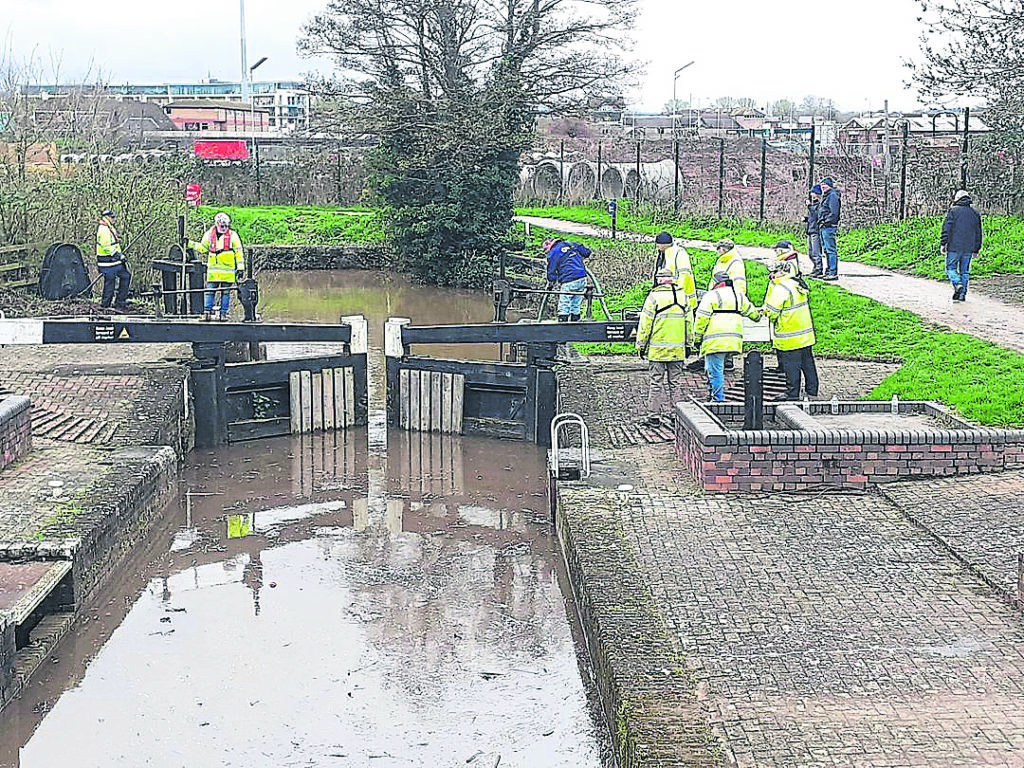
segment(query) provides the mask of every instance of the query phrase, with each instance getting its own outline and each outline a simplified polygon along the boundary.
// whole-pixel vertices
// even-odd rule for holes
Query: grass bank
[[[204,230],[212,225],[214,215],[219,211],[224,210],[232,217],[232,227],[238,232],[243,244],[374,245],[384,242],[384,232],[380,218],[375,212],[362,209],[346,209],[288,206],[238,207],[217,208],[210,206],[200,206],[189,218],[189,235],[197,239]]]
[[[889,307],[868,298],[852,294],[837,285],[814,282],[810,298],[817,339],[815,354],[840,358],[901,361],[902,366],[872,391],[866,399],[885,400],[896,394],[900,399],[934,400],[947,404],[965,417],[985,426],[1024,427],[1024,355],[968,335],[944,331],[906,310]],[[641,306],[650,287],[648,275],[653,261],[653,247],[595,238],[578,238],[595,251],[595,270],[610,284],[640,276],[606,300],[613,314],[625,307]],[[768,270],[757,262],[747,262],[748,296],[755,305],[762,304],[768,285]],[[698,288],[706,286],[716,255],[710,252],[690,248]],[[578,349],[587,354],[636,354],[633,344],[580,344]],[[541,240],[549,233],[535,230],[532,240]]]
[[[873,227],[840,231],[840,258],[856,261],[945,281],[944,260],[938,247],[943,217],[929,217],[877,225]],[[649,205],[633,206],[628,200],[619,203],[618,226],[622,230],[653,234],[666,229],[679,238],[712,241],[728,236],[742,245],[771,246],[779,239],[788,238],[802,250],[806,250],[806,240],[802,229],[775,223],[729,219],[715,219],[673,216],[670,212]],[[985,216],[983,220],[985,241],[980,258],[972,264],[972,275],[977,276],[1005,273],[1024,274],[1024,218],[1005,216]],[[525,207],[516,210],[518,215],[539,216],[608,227],[610,222],[604,202],[590,205],[571,206]]]

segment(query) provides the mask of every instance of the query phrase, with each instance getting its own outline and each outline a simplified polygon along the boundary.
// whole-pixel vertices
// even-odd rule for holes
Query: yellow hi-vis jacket
[[[695,344],[700,342],[702,355],[719,352],[741,352],[743,343],[743,326],[742,317],[745,316],[756,322],[761,316],[759,311],[749,302],[744,294],[733,286],[722,285],[705,293],[701,300],[696,312],[694,327]]]
[[[197,253],[208,254],[207,271],[207,282],[235,282],[237,273],[245,269],[244,258],[241,242],[236,232],[230,229],[223,235],[218,234],[214,226],[204,236],[202,241],[198,243],[193,242],[189,244]]]
[[[686,297],[686,303],[692,311],[696,309],[697,303],[695,284],[691,262],[688,252],[681,246],[671,245],[663,253],[659,253],[655,272],[662,268],[672,271],[676,286],[681,288]]]
[[[646,298],[639,320],[636,345],[642,356],[651,361],[674,361],[685,360],[686,350],[692,339],[692,311],[682,290],[673,282],[654,287]]]
[[[707,291],[713,290],[715,283],[713,275],[720,273],[727,273],[737,291],[745,296],[747,292],[747,285],[744,260],[739,255],[734,247],[718,258],[712,269],[712,276]]]
[[[98,267],[115,266],[124,261],[117,233],[110,221],[106,218],[101,218],[96,234],[97,246],[97,263]]]
[[[777,349],[785,351],[805,348],[813,345],[816,341],[808,301],[808,293],[792,276],[773,276],[768,289],[762,312],[769,318],[773,346]]]

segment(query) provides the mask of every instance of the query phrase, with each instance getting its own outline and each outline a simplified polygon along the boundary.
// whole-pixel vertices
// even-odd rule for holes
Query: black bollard
[[[751,351],[745,356],[744,371],[744,398],[745,402],[744,421],[744,430],[763,430],[763,358],[761,352]]]
[[[259,297],[257,281],[252,278],[248,278],[239,283],[238,288],[239,301],[244,309],[244,315],[243,322],[256,322],[256,309]]]

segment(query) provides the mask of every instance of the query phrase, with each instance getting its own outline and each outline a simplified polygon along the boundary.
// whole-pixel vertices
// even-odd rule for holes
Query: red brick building
[[[178,129],[190,132],[246,132],[251,131],[262,132],[268,130],[268,111],[242,102],[202,100],[180,100],[164,106],[164,110]]]

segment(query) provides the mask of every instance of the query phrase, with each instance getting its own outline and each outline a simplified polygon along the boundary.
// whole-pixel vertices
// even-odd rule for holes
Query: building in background
[[[241,83],[211,79],[200,83],[129,84],[88,87],[89,91],[117,100],[144,102],[165,106],[177,102],[213,101],[242,103]],[[265,110],[268,131],[283,133],[308,130],[309,125],[310,95],[301,81],[259,81],[252,83],[252,106]],[[82,85],[31,85],[26,87],[27,94],[43,99],[69,95],[83,90]]]
[[[267,111],[261,107],[252,106],[240,101],[198,100],[181,100],[165,105],[164,110],[177,129],[194,133],[232,133],[263,132],[269,129],[269,116]]]

